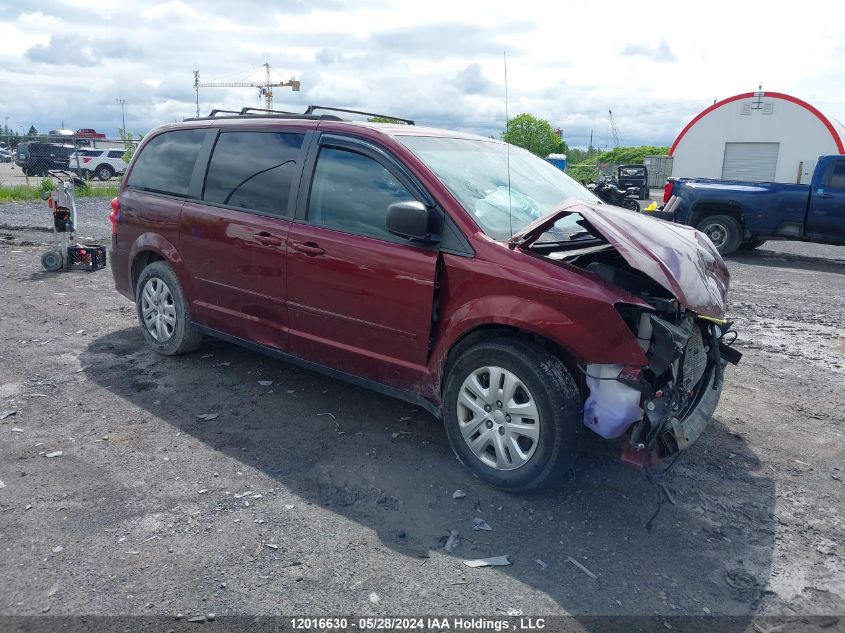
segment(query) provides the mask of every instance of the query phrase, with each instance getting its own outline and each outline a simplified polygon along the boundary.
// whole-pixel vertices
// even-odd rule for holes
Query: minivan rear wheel
[[[135,292],[137,313],[143,335],[149,345],[157,352],[164,355],[177,355],[195,350],[202,343],[202,333],[191,320],[187,302],[179,281],[171,267],[163,261],[156,261],[145,267],[138,279]]]
[[[581,437],[580,396],[571,374],[557,357],[531,342],[518,339],[496,339],[477,344],[462,353],[449,370],[444,389],[444,420],[449,441],[459,460],[476,476],[491,485],[508,491],[521,492],[543,488],[562,478],[575,462]]]

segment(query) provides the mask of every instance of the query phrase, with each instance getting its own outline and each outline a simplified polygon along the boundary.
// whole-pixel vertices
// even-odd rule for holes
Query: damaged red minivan
[[[713,244],[698,231],[606,205],[562,172],[531,153],[489,138],[410,125],[350,122],[309,110],[307,115],[222,114],[157,128],[140,145],[112,208],[112,268],[117,289],[136,303],[142,334],[155,351],[167,355],[189,352],[208,334],[419,405],[442,420],[456,456],[478,477],[499,488],[522,492],[550,484],[572,467],[584,427],[606,438],[624,438],[629,453],[661,458],[685,449],[700,436],[720,399],[726,362],[738,362],[739,354],[726,345],[729,324],[724,321],[729,274]]]

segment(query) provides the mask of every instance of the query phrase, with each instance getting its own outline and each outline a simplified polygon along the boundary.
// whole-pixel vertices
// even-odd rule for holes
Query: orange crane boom
[[[247,87],[258,88],[262,97],[264,97],[265,105],[268,110],[272,110],[273,94],[273,87],[289,87],[294,91],[300,91],[300,81],[294,78],[286,82],[273,82],[271,76],[270,65],[268,61],[263,64],[265,71],[265,78],[264,82],[199,82],[199,71],[194,71],[194,89],[198,92],[199,87]],[[198,104],[199,100],[197,95],[197,114],[199,117],[199,109]]]

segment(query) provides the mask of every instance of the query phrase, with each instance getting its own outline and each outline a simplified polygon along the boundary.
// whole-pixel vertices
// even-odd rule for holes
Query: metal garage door
[[[757,143],[746,142],[742,143],[726,143],[722,171],[722,180],[767,181],[774,181],[779,149],[779,143]]]

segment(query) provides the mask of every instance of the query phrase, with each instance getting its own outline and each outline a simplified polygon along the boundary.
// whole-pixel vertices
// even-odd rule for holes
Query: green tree
[[[614,148],[614,149],[603,153],[598,156],[598,162],[612,164],[642,164],[646,155],[655,155],[664,156],[668,154],[669,147],[655,146],[638,146],[636,147]]]
[[[550,154],[565,150],[560,147],[566,148],[566,144],[561,140],[552,125],[546,120],[540,119],[528,113],[522,113],[508,121],[506,131],[501,135],[504,141],[523,148],[543,158]]]
[[[143,140],[143,135],[139,135],[136,139],[131,132],[127,132],[122,128],[118,128],[119,135],[124,144],[125,151],[122,158],[126,164],[130,162],[139,144]]]
[[[368,122],[379,123],[404,124],[404,122],[390,117],[382,116],[374,116],[372,117],[368,117],[367,120]]]
[[[32,137],[38,135],[38,132],[34,125],[31,125],[27,133],[27,136]]]

